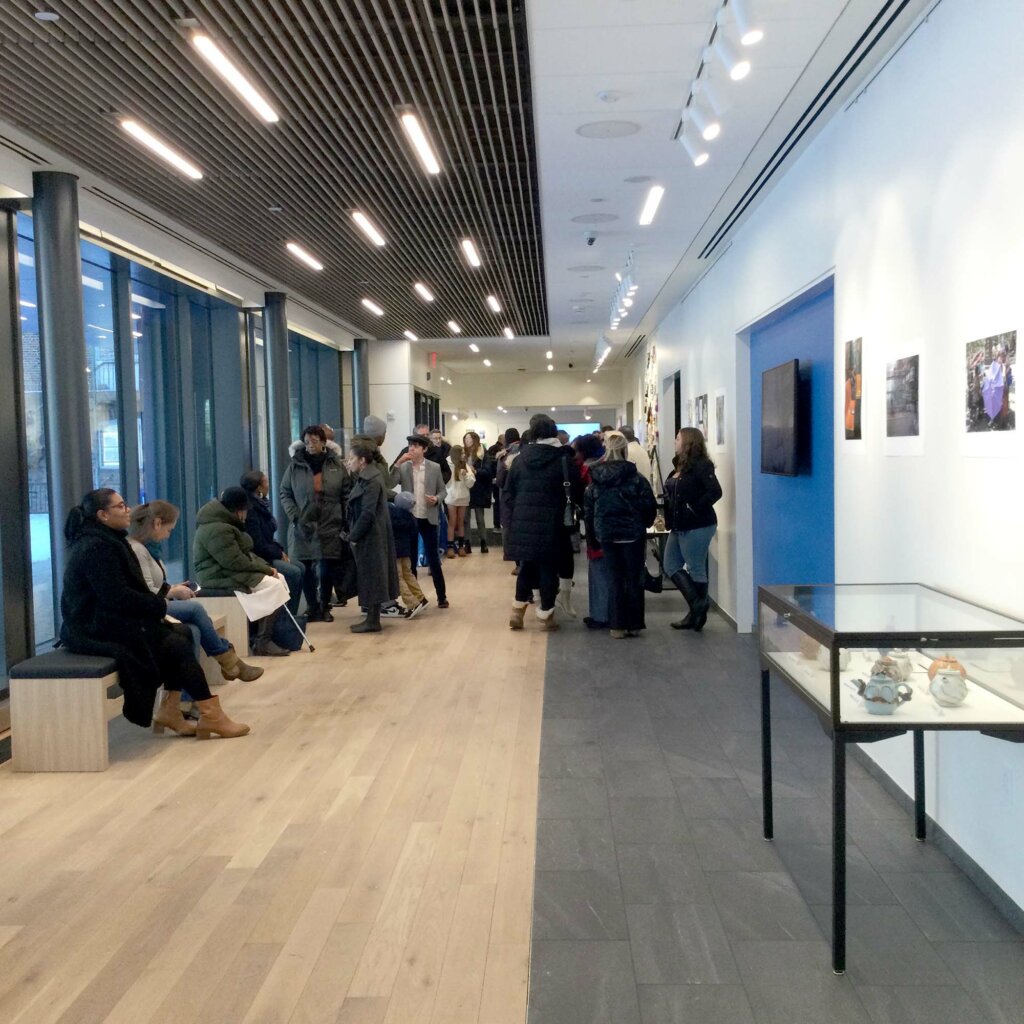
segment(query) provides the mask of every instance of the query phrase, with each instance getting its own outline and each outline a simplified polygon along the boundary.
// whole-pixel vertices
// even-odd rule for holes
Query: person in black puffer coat
[[[689,614],[681,621],[671,623],[672,628],[701,630],[706,622],[710,603],[708,592],[707,559],[709,547],[717,529],[717,517],[713,506],[722,496],[722,489],[716,476],[714,464],[708,457],[704,436],[698,428],[686,427],[679,431],[676,438],[676,469],[666,481],[666,522],[671,531],[666,543],[663,567],[689,604]]]
[[[536,414],[531,419],[529,428],[534,442],[522,448],[509,469],[502,496],[504,558],[520,562],[515,598],[509,624],[512,629],[523,629],[525,611],[535,586],[540,590],[539,618],[547,630],[558,629],[554,615],[559,586],[558,571],[571,547],[570,532],[564,521],[567,497],[577,506],[582,498],[579,470],[572,449],[561,445],[557,437],[557,426],[547,414]]]
[[[68,515],[64,533],[69,548],[61,596],[61,644],[73,653],[111,657],[116,661],[119,683],[124,692],[123,715],[129,721],[144,728],[152,722],[156,734],[169,729],[179,735],[209,738],[213,733],[227,738],[248,734],[249,726],[232,722],[220,707],[219,698],[210,692],[205,675],[194,654],[192,639],[187,627],[166,622],[167,600],[151,591],[144,578],[138,559],[126,540],[131,510],[121,496],[109,487],[90,491]],[[183,718],[179,702],[183,686],[198,704],[202,715],[198,725]],[[153,712],[156,693],[162,684],[165,693],[157,712]]]
[[[644,628],[644,576],[646,531],[654,521],[658,507],[651,485],[628,459],[628,442],[623,434],[612,432],[605,436],[606,453],[604,459],[591,467],[591,485],[586,489],[584,507],[588,538],[594,538],[601,548],[607,561],[611,579],[609,603],[610,635],[616,638],[635,636]]]

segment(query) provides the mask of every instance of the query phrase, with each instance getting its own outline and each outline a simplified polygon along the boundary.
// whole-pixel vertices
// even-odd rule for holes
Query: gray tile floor
[[[760,828],[759,680],[755,642],[713,615],[703,635],[671,631],[667,625],[681,604],[676,594],[648,597],[648,630],[641,639],[618,641],[571,624],[549,640],[541,760],[529,1024],[923,1024],[1024,1023],[1024,940],[942,853],[913,839],[911,819],[859,765],[848,759],[848,972],[841,978],[830,967],[830,746],[809,710],[780,685],[773,688],[776,842],[764,843]]]

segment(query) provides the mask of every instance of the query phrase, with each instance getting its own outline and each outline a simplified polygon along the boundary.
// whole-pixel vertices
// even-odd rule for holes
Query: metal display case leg
[[[770,677],[767,669],[761,671],[761,717],[762,753],[763,824],[763,836],[766,841],[771,841],[773,837],[772,761],[771,742],[770,695]]]
[[[846,916],[846,858],[845,853],[846,821],[846,743],[841,734],[834,731],[833,736],[833,884],[832,957],[834,974],[845,974]]]
[[[915,836],[917,840],[923,842],[926,838],[925,799],[924,746],[924,731],[916,728],[913,732],[914,791],[915,813]]]

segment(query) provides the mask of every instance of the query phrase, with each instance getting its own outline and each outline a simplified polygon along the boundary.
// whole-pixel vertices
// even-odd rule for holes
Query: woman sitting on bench
[[[253,681],[263,675],[264,669],[244,662],[226,639],[217,633],[207,611],[186,584],[168,585],[166,571],[159,557],[159,545],[170,537],[178,521],[180,511],[172,503],[158,499],[136,507],[131,511],[128,541],[138,560],[143,577],[151,592],[165,598],[168,603],[168,614],[179,621],[198,629],[202,651],[219,662],[222,677],[227,680]]]
[[[89,492],[68,515],[64,533],[69,547],[61,598],[61,641],[71,652],[112,657],[117,663],[119,682],[124,692],[123,716],[133,723],[145,727],[152,723],[156,734],[168,728],[179,735],[238,737],[249,733],[249,726],[233,722],[221,709],[218,697],[211,695],[204,674],[195,657],[189,633],[164,621],[169,602],[149,590],[125,534],[130,524],[130,509],[121,496],[109,487]],[[180,689],[185,688],[198,703],[201,715],[198,725],[185,719],[180,710]],[[153,714],[156,691],[162,683],[165,693],[159,709]]]

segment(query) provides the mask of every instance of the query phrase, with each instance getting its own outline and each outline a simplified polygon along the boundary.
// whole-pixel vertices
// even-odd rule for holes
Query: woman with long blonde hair
[[[682,620],[671,623],[673,628],[701,631],[706,623],[709,607],[707,561],[710,544],[717,530],[717,518],[713,505],[722,497],[722,490],[715,474],[715,466],[708,456],[704,435],[699,429],[684,426],[675,438],[675,470],[666,482],[666,520],[671,532],[667,540],[664,557],[664,569],[687,601],[690,613]]]
[[[447,485],[447,495],[446,499],[448,524],[448,541],[446,558],[464,557],[466,553],[464,546],[466,512],[470,502],[470,492],[476,481],[476,475],[472,467],[467,461],[465,449],[460,445],[452,445],[447,461],[453,474]]]

